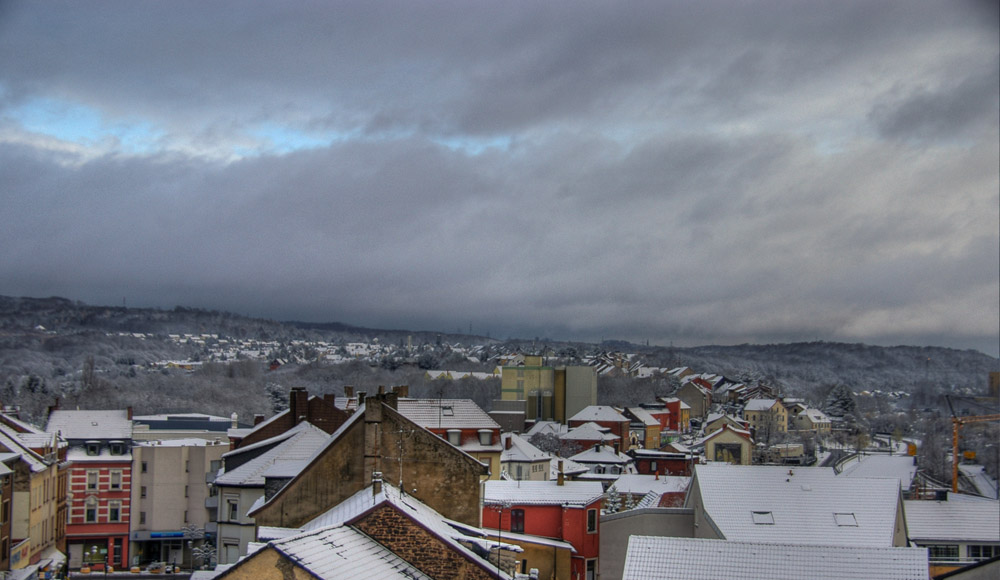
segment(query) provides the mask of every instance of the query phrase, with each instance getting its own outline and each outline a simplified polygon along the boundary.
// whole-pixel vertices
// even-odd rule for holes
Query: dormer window
[[[478,432],[480,445],[487,446],[492,443],[492,430],[486,429],[480,429]]]
[[[100,443],[97,441],[87,441],[85,444],[86,454],[89,456],[98,456],[100,453]]]
[[[461,429],[450,429],[447,431],[449,443],[455,446],[459,446],[461,443]]]
[[[125,455],[125,446],[124,442],[120,441],[112,441],[110,444],[110,451],[112,455]]]

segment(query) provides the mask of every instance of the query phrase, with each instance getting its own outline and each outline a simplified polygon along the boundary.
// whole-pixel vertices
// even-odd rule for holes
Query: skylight
[[[835,522],[838,526],[842,526],[857,527],[858,525],[854,513],[834,513]]]
[[[754,524],[759,525],[774,525],[773,513],[769,511],[753,511],[752,516]]]

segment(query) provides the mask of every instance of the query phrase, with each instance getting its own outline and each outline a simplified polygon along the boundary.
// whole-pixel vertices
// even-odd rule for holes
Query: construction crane
[[[1000,420],[1000,414],[958,417],[955,413],[950,396],[946,396],[952,414],[953,432],[952,467],[952,493],[958,493],[959,455],[959,450],[960,428],[969,423],[996,421]]]

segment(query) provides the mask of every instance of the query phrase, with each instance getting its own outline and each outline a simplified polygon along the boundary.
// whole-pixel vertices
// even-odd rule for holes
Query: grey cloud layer
[[[150,119],[163,133],[164,152],[141,156],[112,152],[81,163],[65,163],[68,154],[23,142],[0,144],[0,292],[11,294],[59,294],[94,302],[203,305],[269,316],[389,326],[456,329],[588,339],[616,337],[678,343],[823,339],[944,344],[996,352],[1000,307],[998,35],[986,4],[857,2],[818,8],[812,4],[637,3],[628,9],[600,2],[477,6],[464,3],[299,5],[292,9],[272,5],[126,4],[110,7],[71,3],[55,11],[23,3],[0,13],[0,133],[17,125],[4,111],[41,96],[79,101],[116,120]],[[354,135],[329,147],[225,162],[171,145],[196,143],[198,151],[240,143],[255,124],[265,122]],[[448,146],[448,139],[499,139],[502,144],[475,155]]]

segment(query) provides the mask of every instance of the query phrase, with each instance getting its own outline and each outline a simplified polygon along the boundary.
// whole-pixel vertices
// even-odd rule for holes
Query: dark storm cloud
[[[334,4],[196,3],[13,5],[0,15],[0,293],[65,296],[97,303],[204,306],[284,319],[335,320],[375,326],[443,329],[580,339],[621,338],[677,343],[830,339],[974,346],[996,354],[999,312],[997,35],[972,4],[849,2],[822,7],[800,2],[743,5],[702,3],[532,3],[351,3]],[[96,109],[108,126],[150,128],[144,149],[129,149],[128,131],[83,140],[29,126],[23,116],[42,99]],[[286,150],[268,149],[267,139],[291,141]],[[320,139],[304,149],[295,139]]]

